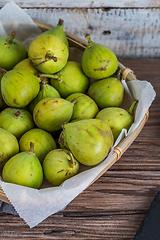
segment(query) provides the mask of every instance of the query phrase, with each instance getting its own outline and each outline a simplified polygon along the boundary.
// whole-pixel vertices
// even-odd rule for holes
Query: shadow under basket
[[[114,163],[120,159],[122,155],[129,147],[139,134],[143,128],[145,124],[148,119],[149,114],[149,110],[148,109],[144,117],[138,127],[130,134],[121,141],[114,149],[113,153],[109,162],[103,169],[90,184],[90,185],[93,183],[111,167]],[[88,42],[66,31],[65,32],[69,42],[69,45],[72,50],[72,52],[69,57],[69,60],[73,60],[80,61],[84,50],[88,45]],[[122,64],[118,62],[119,69],[121,69],[123,79],[127,81],[137,80],[136,77],[131,69],[127,68]],[[54,26],[51,25],[40,21],[34,20],[35,24],[43,31],[46,31],[54,27]],[[4,192],[0,186],[0,200],[5,202],[11,204],[9,200]]]

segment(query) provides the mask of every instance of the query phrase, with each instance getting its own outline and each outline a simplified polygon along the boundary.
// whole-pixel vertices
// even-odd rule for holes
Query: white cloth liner
[[[84,171],[69,179],[64,182],[61,186],[45,188],[38,190],[21,186],[14,184],[6,183],[0,180],[0,184],[3,190],[20,216],[31,228],[35,226],[41,222],[49,216],[57,212],[62,210],[93,181],[96,177],[109,162],[112,156],[113,148],[109,155],[106,159],[96,166]],[[16,38],[21,41],[25,45],[27,49],[31,40],[36,36],[41,33],[41,30],[36,26],[31,18],[19,7],[14,3],[14,2],[10,2],[5,5],[0,11],[0,36],[10,35],[13,30],[16,31]],[[126,98],[123,103],[127,103],[126,108],[129,108],[130,104],[134,100],[130,94],[130,90],[135,98],[139,101],[136,111],[135,120],[128,132],[129,133],[133,132],[141,122],[147,110],[151,105],[156,95],[156,94],[152,86],[149,82],[145,81],[133,80],[135,81],[128,82],[122,81],[125,88]],[[114,146],[118,144],[124,136],[127,136],[127,132],[124,128],[121,133]]]

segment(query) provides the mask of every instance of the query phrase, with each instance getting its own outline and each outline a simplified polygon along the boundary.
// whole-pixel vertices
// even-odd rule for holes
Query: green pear
[[[29,151],[30,147],[30,142],[34,142],[34,152],[39,159],[41,163],[42,163],[46,155],[52,150],[57,148],[56,143],[54,139],[51,134],[44,130],[37,128],[33,128],[22,135],[19,141],[20,151],[20,152],[25,151]]]
[[[10,158],[19,152],[19,146],[17,138],[11,133],[6,130],[2,128],[0,128],[0,169],[2,169],[4,165],[9,159]]]
[[[47,97],[38,102],[34,109],[33,114],[33,118],[35,123],[38,127],[43,129],[47,131],[54,132],[60,130],[61,128],[60,124],[62,121],[69,122],[72,116],[73,112],[73,105],[75,104],[62,98],[59,98]]]
[[[28,51],[28,56],[35,68],[39,71],[43,73],[52,74],[57,72],[61,70],[66,64],[68,59],[69,53],[68,47],[66,45],[62,40],[57,37],[53,35],[40,35],[32,41],[29,46]]]
[[[73,113],[71,120],[82,119],[87,119],[94,118],[98,112],[99,110],[99,109],[97,105],[94,100],[87,95],[82,93],[74,93],[70,95],[66,98],[66,100],[71,101],[76,98],[77,100],[78,101],[74,104]]]
[[[40,90],[37,96],[31,101],[27,107],[31,114],[32,113],[33,115],[33,112],[34,108],[39,101],[47,97],[54,97],[59,98],[61,97],[59,93],[55,88],[48,84],[46,79],[45,79],[41,81],[40,86]]]
[[[109,125],[113,133],[114,139],[115,140],[117,139],[119,135],[122,130],[123,129],[127,129],[128,131],[134,121],[134,108],[137,101],[134,101],[129,110],[127,112],[125,109],[118,107],[110,107],[102,109],[96,116],[96,119],[100,119],[105,122]]]
[[[2,177],[5,182],[12,183],[24,186],[38,189],[41,185],[43,180],[43,170],[41,164],[39,160],[36,156],[34,152],[34,145],[33,143],[29,144],[31,145],[30,150],[26,152],[22,152],[17,154],[10,158],[4,166],[3,170],[2,171]]]
[[[99,80],[100,79],[108,77],[115,73],[118,68],[118,61],[116,56],[111,49],[110,49],[104,45],[97,43],[93,43],[95,42],[91,41],[90,36],[88,33],[86,36],[88,41],[88,45],[85,49],[82,56],[82,68],[85,74],[90,78]]]
[[[63,28],[63,24],[64,20],[63,19],[59,19],[59,21],[56,27],[53,27],[53,28],[42,33],[41,35],[46,35],[50,34],[48,35],[53,35],[59,38],[65,43],[68,48],[69,48],[69,45],[68,40],[66,36]]]
[[[33,65],[29,58],[25,58],[27,59],[24,59],[15,65],[13,69],[25,69],[31,72],[35,75],[39,74],[38,73],[38,71]]]
[[[13,68],[17,63],[26,58],[27,58],[27,52],[24,46],[19,40],[15,39],[16,32],[12,32],[11,36],[4,36],[0,37],[0,67],[6,69],[4,70],[9,70],[13,69]]]
[[[11,107],[22,108],[27,106],[38,94],[40,89],[39,82],[37,78],[34,74],[29,71],[25,69],[13,69],[4,74],[4,75],[1,80],[1,88],[2,96],[7,105]]]
[[[81,64],[77,62],[73,61],[68,61],[65,66],[65,67],[55,74],[52,75],[50,80],[50,84],[55,88],[56,88],[59,93],[60,93],[61,97],[65,98],[67,97],[71,94],[78,92],[79,93],[86,93],[89,87],[90,81],[90,79],[86,76],[82,70]]]
[[[77,173],[79,169],[79,165],[78,161],[74,158],[70,151],[68,151],[64,149],[55,149],[48,153],[43,162],[43,165],[44,175],[48,182],[49,182],[54,185],[59,185],[63,183],[66,180],[72,177]]]
[[[108,107],[119,107],[122,103],[124,95],[124,88],[119,78],[113,77],[109,77],[101,80],[99,80],[95,82],[89,87],[88,94],[97,104],[101,110],[102,109]]]
[[[65,146],[67,146],[72,153],[75,158],[82,164],[89,166],[93,166],[99,163],[107,156],[111,149],[113,145],[114,140],[112,132],[108,124],[101,120],[97,119],[83,119],[85,120],[80,120],[75,122],[69,123],[62,123],[61,125],[65,134],[64,133],[65,138],[63,140],[63,134],[60,139],[59,137],[59,142]]]
[[[18,140],[25,132],[26,132],[31,129],[35,126],[32,115],[26,110],[24,109],[12,108],[6,107],[0,114],[0,127],[10,132],[14,135],[15,135]]]

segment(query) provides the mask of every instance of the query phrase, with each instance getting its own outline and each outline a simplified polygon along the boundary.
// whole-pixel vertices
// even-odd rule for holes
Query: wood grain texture
[[[80,9],[55,9],[51,8],[45,9],[35,9],[29,8],[24,10],[30,17],[36,20],[40,20],[56,26],[59,18],[63,18],[64,22],[64,30],[65,30],[85,40],[86,40],[85,36],[88,32],[91,36],[91,39],[95,42],[97,42],[105,45],[114,51],[117,56],[121,58],[159,58],[160,54],[160,49],[159,45],[160,39],[160,27],[158,23],[159,19],[159,8],[147,9]]]
[[[160,40],[160,27],[159,23],[160,17],[159,11],[160,5],[160,0],[150,0],[142,1],[144,0],[126,1],[128,0],[116,1],[101,0],[97,1],[87,0],[78,1],[68,0],[63,2],[56,0],[39,1],[31,0],[15,0],[14,2],[26,12],[33,19],[45,22],[56,26],[60,17],[64,20],[64,28],[65,30],[86,40],[85,37],[86,33],[91,34],[92,40],[105,45],[113,50],[118,57],[123,58],[160,58],[160,48],[159,44]],[[4,1],[0,0],[0,8],[2,8],[5,4],[10,2],[10,0]]]
[[[143,60],[119,59],[124,65],[132,69],[136,75],[138,79],[150,81],[157,93],[155,100],[150,108],[150,113],[148,121],[139,135],[130,147],[114,165],[93,184],[84,191],[78,196],[62,211],[49,217],[31,230],[28,226],[18,215],[0,214],[0,235],[1,239],[9,238],[12,239],[67,239],[87,239],[128,240],[132,240],[157,192],[160,191],[160,115],[159,111],[160,107],[160,60]]]
[[[34,7],[43,8],[49,8],[47,7],[56,8],[96,8],[107,7],[125,8],[123,7],[130,8],[136,7],[141,8],[156,7],[160,7],[160,2],[157,0],[136,0],[132,1],[124,0],[119,1],[113,0],[112,1],[106,0],[95,0],[97,1],[89,0],[80,0],[82,1],[76,0],[67,0],[63,1],[55,0],[47,0],[45,1],[41,0],[35,1],[37,0],[23,0],[25,1],[19,0],[14,0],[15,3],[21,7],[31,7],[36,8]],[[0,7],[5,6],[3,5],[7,3],[12,1],[9,0],[0,0]]]

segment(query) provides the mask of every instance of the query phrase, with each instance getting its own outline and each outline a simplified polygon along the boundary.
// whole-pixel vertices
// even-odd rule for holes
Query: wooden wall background
[[[43,21],[56,26],[60,17],[64,20],[64,29],[69,32],[78,36],[86,40],[84,35],[89,32],[93,41],[98,42],[107,46],[112,49],[119,58],[160,58],[160,0],[123,0],[119,1],[113,0],[112,1],[106,0],[98,0],[94,1],[90,0],[67,0],[63,1],[57,0],[15,0],[14,2],[33,18],[33,19]],[[8,2],[12,0],[0,0],[0,9]]]

